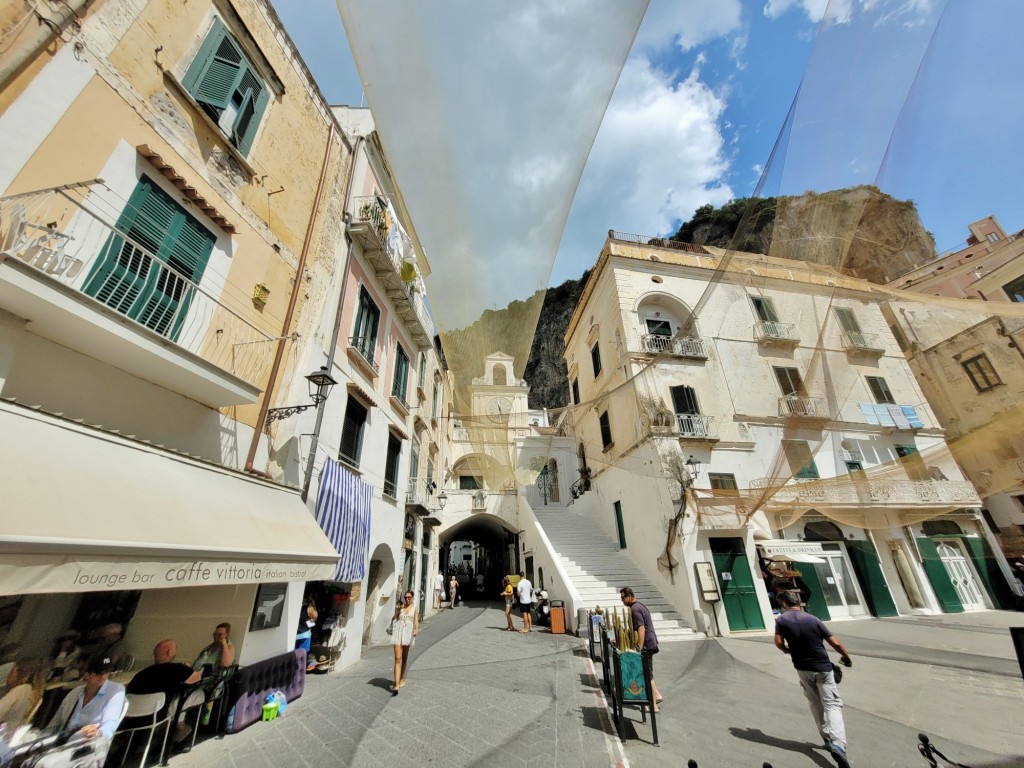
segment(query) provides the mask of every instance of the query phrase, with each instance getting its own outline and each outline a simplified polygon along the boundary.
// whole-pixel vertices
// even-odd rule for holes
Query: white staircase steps
[[[627,551],[620,549],[600,526],[586,511],[586,506],[578,503],[570,507],[555,505],[533,509],[534,513],[558,556],[565,571],[582,599],[584,606],[591,610],[596,606],[606,609],[614,609],[622,606],[618,590],[625,585],[632,588],[638,600],[646,605],[651,613],[659,643],[703,638],[692,629],[670,602],[631,559]]]

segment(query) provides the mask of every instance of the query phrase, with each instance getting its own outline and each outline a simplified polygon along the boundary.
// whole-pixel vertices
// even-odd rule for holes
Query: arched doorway
[[[488,598],[499,593],[503,576],[517,572],[520,567],[517,556],[518,546],[518,535],[516,530],[494,515],[477,513],[439,532],[439,558],[447,580],[454,573],[459,583],[460,591],[464,599]]]
[[[389,622],[393,608],[394,593],[397,586],[395,560],[391,550],[386,544],[379,544],[372,554],[363,591],[365,597],[362,641],[365,646],[386,642],[386,628]]]

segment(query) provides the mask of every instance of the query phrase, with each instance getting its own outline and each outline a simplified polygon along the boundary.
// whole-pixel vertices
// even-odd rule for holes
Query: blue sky
[[[1013,144],[1024,116],[1017,96],[1022,68],[1015,38],[1024,21],[1024,5],[1014,0],[770,0],[652,0],[590,155],[549,277],[552,285],[578,275],[594,262],[608,229],[652,235],[670,233],[700,205],[752,194],[800,85],[804,82],[785,153],[775,158],[763,194],[791,193],[878,182],[886,192],[917,202],[926,227],[934,234],[940,251],[960,245],[969,222],[994,212],[1011,232],[1024,227],[1024,216],[1015,186],[1024,162]],[[336,104],[366,104],[335,0],[272,0],[329,101]]]

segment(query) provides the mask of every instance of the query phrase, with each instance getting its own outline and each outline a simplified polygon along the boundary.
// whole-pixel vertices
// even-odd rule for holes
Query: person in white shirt
[[[529,633],[532,629],[532,616],[533,588],[532,584],[525,576],[525,572],[519,572],[520,579],[516,587],[520,608],[524,624],[523,633]]]
[[[72,733],[72,739],[67,745],[52,753],[44,754],[35,765],[39,768],[62,768],[73,765],[102,765],[125,710],[125,687],[108,679],[114,664],[109,657],[97,657],[90,660],[83,676],[85,684],[73,690],[67,695],[47,726],[47,730]],[[89,748],[88,761],[83,753],[84,748]]]
[[[444,595],[444,578],[441,572],[437,572],[435,575],[434,584],[434,609],[441,609]]]
[[[6,725],[8,733],[12,734],[22,725],[28,722],[30,716],[41,700],[45,686],[44,661],[39,658],[27,658],[16,661],[6,678],[7,693],[0,700],[0,723]]]

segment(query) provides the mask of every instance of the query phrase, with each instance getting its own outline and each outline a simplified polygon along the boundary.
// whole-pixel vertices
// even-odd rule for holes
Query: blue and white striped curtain
[[[339,462],[327,457],[320,476],[320,488],[317,500],[316,515],[318,523],[340,555],[335,580],[345,582],[359,582],[365,575],[365,564],[369,542],[371,502],[373,487],[344,468]]]

